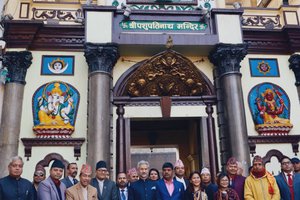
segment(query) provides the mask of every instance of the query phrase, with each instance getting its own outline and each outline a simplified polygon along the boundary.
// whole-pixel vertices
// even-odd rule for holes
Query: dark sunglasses
[[[34,174],[34,176],[38,176],[43,177],[45,175],[43,174]]]

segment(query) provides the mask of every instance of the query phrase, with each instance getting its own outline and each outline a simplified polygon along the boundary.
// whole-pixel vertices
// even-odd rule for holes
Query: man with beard
[[[295,157],[291,159],[292,165],[293,163],[294,172],[296,173],[300,173],[300,160],[297,158]]]
[[[250,172],[250,175],[246,178],[244,190],[244,199],[247,200],[279,200],[280,198],[280,194],[278,186],[275,179],[273,175],[271,174],[265,169],[263,161],[261,157],[257,155],[253,159],[253,163],[252,168]]]
[[[45,180],[46,176],[46,173],[44,167],[40,165],[37,165],[34,173],[33,180],[33,188],[34,186],[33,190],[34,198],[36,200],[37,198],[37,190],[38,186],[41,181]]]
[[[91,184],[93,186],[97,189],[97,192],[98,200],[118,200],[118,191],[115,182],[111,181],[112,180],[107,179],[108,172],[106,162],[102,160],[96,164],[96,177],[92,179]]]
[[[300,189],[299,191],[300,185],[300,174],[294,173],[293,170],[293,166],[291,161],[288,157],[284,157],[281,161],[281,168],[282,172],[278,175],[275,177],[280,191],[281,199],[282,200],[296,200],[300,199]]]
[[[128,190],[127,186],[128,180],[127,182],[126,174],[124,172],[120,172],[117,176],[117,181],[116,181],[118,189],[119,189],[119,200],[128,200]]]
[[[26,200],[32,200],[34,199],[33,188],[32,183],[28,180],[21,177],[23,170],[23,166],[24,164],[22,158],[18,156],[14,156],[11,160],[8,166],[9,175],[5,177],[0,179],[0,200],[15,200],[19,199]]]
[[[188,185],[189,185],[189,181],[188,180],[184,178],[185,172],[185,167],[182,161],[180,159],[176,161],[174,167],[175,173],[175,177],[173,178],[180,182],[184,185],[184,186],[185,191]]]
[[[137,167],[139,178],[140,179],[132,183],[131,184],[129,188],[128,188],[129,200],[156,200],[155,196],[156,194],[156,182],[148,179],[149,167],[149,163],[146,161],[143,160],[138,162]]]
[[[171,163],[167,162],[163,164],[162,169],[163,170],[162,173],[163,178],[157,181],[157,190],[156,199],[159,200],[184,200],[184,187],[182,183],[177,181],[176,179],[173,179],[173,166]]]
[[[244,191],[245,177],[240,175],[237,175],[238,169],[238,162],[235,157],[230,157],[227,162],[226,169],[228,175],[230,179],[229,182],[229,187],[233,189],[237,192],[238,195],[240,200],[243,200],[244,198]]]
[[[201,187],[207,195],[208,199],[209,200],[214,200],[214,195],[218,190],[218,186],[215,184],[211,182],[211,174],[208,168],[203,168],[201,171]]]
[[[78,183],[78,180],[74,177],[76,177],[78,172],[78,168],[76,163],[69,163],[67,167],[67,177],[66,177],[60,181],[63,182],[65,184],[66,188],[68,188]]]
[[[91,166],[87,165],[88,164],[83,164],[80,172],[79,179],[80,180],[78,183],[71,187],[67,189],[66,194],[66,200],[96,200],[98,199],[97,194],[97,189],[90,185],[91,178],[92,174],[92,171]]]
[[[61,184],[60,178],[62,177],[64,168],[65,168],[64,164],[59,160],[54,160],[54,161],[51,166],[50,171],[50,176],[39,184],[37,193],[38,199],[39,200],[65,200],[65,195],[66,187],[62,182]]]

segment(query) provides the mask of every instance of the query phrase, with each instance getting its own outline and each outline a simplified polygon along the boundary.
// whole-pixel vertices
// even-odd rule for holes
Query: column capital
[[[290,64],[289,67],[291,69],[292,69],[295,75],[296,81],[295,85],[298,86],[300,86],[300,55],[298,54],[293,54],[293,56],[292,54],[288,60]]]
[[[215,46],[215,47],[210,53],[208,59],[209,57],[210,62],[214,64],[217,69],[219,77],[220,76],[221,76],[228,73],[237,72],[239,73],[240,67],[240,63],[247,54],[247,44],[228,44],[220,43]]]
[[[30,66],[32,63],[32,53],[28,51],[18,51],[20,52],[14,51],[9,51],[11,52],[6,52],[3,59],[3,66],[7,68],[8,70],[8,74],[9,82],[13,82],[20,83],[24,85],[26,84],[25,79],[27,71],[27,70]]]
[[[119,57],[118,44],[114,43],[98,44],[91,43],[87,43],[86,42],[85,47],[84,55],[88,64],[89,69],[89,73],[96,72],[96,71],[105,72],[110,74],[113,68]]]

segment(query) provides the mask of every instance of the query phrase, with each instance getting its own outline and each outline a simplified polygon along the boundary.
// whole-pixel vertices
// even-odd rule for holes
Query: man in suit
[[[229,182],[229,187],[233,189],[237,192],[238,195],[240,200],[244,200],[244,186],[246,177],[237,174],[238,172],[238,162],[235,157],[230,157],[227,162],[226,169],[228,175],[230,179]]]
[[[46,176],[46,172],[43,166],[39,165],[37,165],[35,169],[35,171],[33,177],[33,188],[34,200],[38,199],[37,198],[37,190],[39,183],[43,181],[44,179],[45,181]]]
[[[132,183],[131,184],[129,188],[128,187],[129,200],[156,200],[156,182],[148,179],[149,167],[149,163],[146,161],[142,160],[138,162],[137,167],[139,178],[140,179],[136,181]]]
[[[92,179],[91,184],[93,186],[97,189],[97,192],[98,200],[118,200],[118,191],[115,182],[111,181],[107,179],[107,169],[106,162],[104,161],[99,161],[96,165],[96,177]]]
[[[180,182],[184,185],[184,189],[186,190],[189,184],[189,180],[185,179],[185,167],[182,161],[180,159],[176,161],[174,167],[175,175],[174,179],[175,179]]]
[[[214,195],[218,190],[218,186],[216,184],[212,183],[211,178],[211,174],[209,170],[209,169],[204,167],[201,171],[201,187],[207,195],[208,199],[209,200],[214,200]]]
[[[91,166],[87,165],[88,164],[83,164],[80,173],[79,178],[79,182],[73,186],[67,189],[66,194],[66,200],[96,200],[98,199],[97,194],[97,189],[90,185],[91,178],[92,172]]]
[[[124,172],[120,172],[117,176],[117,181],[116,181],[118,189],[119,200],[128,200],[128,190],[127,185],[128,183],[126,175]]]
[[[167,162],[163,164],[162,170],[162,174],[163,178],[157,181],[156,186],[157,184],[157,190],[156,199],[159,200],[183,200],[184,198],[184,187],[182,183],[177,181],[176,179],[173,179],[173,166],[171,163]]]
[[[295,173],[299,173],[300,175],[300,160],[296,157],[295,157],[291,159],[292,165],[293,163],[294,171]]]
[[[63,182],[65,184],[66,188],[68,188],[78,183],[78,180],[74,177],[76,177],[78,172],[78,168],[76,163],[69,163],[67,167],[67,177],[66,177],[60,181]]]
[[[300,199],[300,189],[299,191],[300,185],[300,174],[296,173],[293,172],[293,166],[291,161],[288,157],[284,157],[281,161],[281,168],[282,172],[278,175],[275,177],[280,191],[281,200],[295,200]]]
[[[64,168],[65,168],[64,164],[59,160],[54,160],[50,169],[50,176],[39,184],[37,193],[38,199],[39,200],[65,200],[65,195],[66,187],[62,182],[61,184],[60,178],[62,177]]]

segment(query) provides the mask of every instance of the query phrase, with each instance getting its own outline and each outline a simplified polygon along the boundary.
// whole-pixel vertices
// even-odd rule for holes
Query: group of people
[[[105,161],[99,161],[96,165],[94,178],[92,178],[92,167],[87,164],[82,165],[79,175],[79,180],[76,179],[78,171],[78,167],[76,163],[69,163],[67,166],[66,177],[61,179],[64,173],[64,164],[59,160],[54,160],[49,171],[49,177],[46,179],[46,172],[43,166],[37,166],[35,170],[32,182],[21,177],[24,163],[21,157],[16,156],[12,158],[8,166],[9,175],[0,179],[0,200],[111,200],[244,200],[300,200],[300,161],[297,157],[292,159],[285,157],[280,161],[282,172],[275,177],[265,169],[263,159],[259,156],[254,157],[252,166],[249,171],[249,176],[245,177],[240,174],[237,160],[232,157],[227,162],[226,169],[218,174],[216,178],[216,185],[211,179],[211,175],[208,168],[204,168],[200,171],[193,171],[186,180],[185,175],[185,166],[181,160],[177,160],[175,164],[167,162],[162,165],[162,177],[157,169],[150,169],[149,163],[143,160],[137,163],[137,168],[130,169],[127,173],[121,171],[117,175],[116,182],[109,180],[107,166]]]

